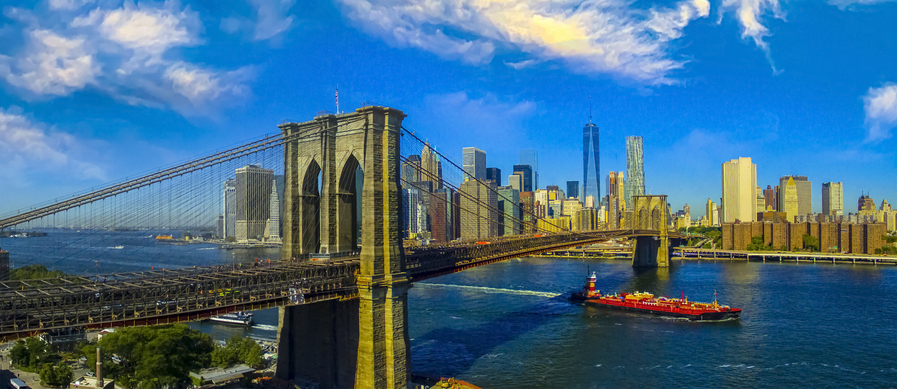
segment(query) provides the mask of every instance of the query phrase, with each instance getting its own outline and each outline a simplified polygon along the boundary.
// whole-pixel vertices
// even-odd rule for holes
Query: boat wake
[[[273,325],[260,324],[256,324],[252,326],[252,328],[262,330],[271,331],[275,331],[279,328],[278,327]]]
[[[473,286],[444,284],[422,283],[417,283],[414,287],[419,287],[423,286],[430,287],[441,287],[475,291],[479,291],[487,293],[498,293],[519,295],[534,296],[549,298],[554,298],[560,296],[562,293],[555,293],[524,290],[517,290],[501,288],[494,288]]]

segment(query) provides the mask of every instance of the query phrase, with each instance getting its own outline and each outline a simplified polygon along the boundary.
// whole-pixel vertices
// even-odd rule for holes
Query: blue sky
[[[807,175],[814,184],[814,211],[821,209],[821,183],[844,181],[845,209],[851,211],[862,190],[877,200],[897,201],[894,127],[897,117],[897,2],[874,0],[727,0],[645,1],[351,0],[321,1],[269,0],[177,2],[81,0],[4,1],[0,30],[0,214],[144,172],[276,131],[281,120],[307,121],[320,111],[334,111],[334,90],[339,84],[341,109],[349,111],[367,102],[399,108],[409,115],[404,124],[459,161],[462,147],[476,146],[487,151],[487,164],[509,171],[523,147],[539,150],[541,185],[582,179],[581,131],[588,118],[590,95],[594,120],[601,129],[601,174],[625,169],[625,136],[644,136],[646,186],[652,194],[667,193],[675,210],[689,202],[696,217],[703,215],[703,202],[721,196],[721,163],[749,155],[757,165],[759,186],[774,185],[783,174]]]

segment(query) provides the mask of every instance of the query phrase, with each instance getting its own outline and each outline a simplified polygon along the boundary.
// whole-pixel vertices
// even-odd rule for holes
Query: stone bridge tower
[[[669,236],[667,195],[637,195],[632,197],[632,211],[627,227],[634,232],[643,232],[643,235],[636,235],[633,247],[633,267],[669,267]]]
[[[361,228],[361,265],[357,280],[360,299],[346,302],[332,301],[281,308],[277,376],[287,379],[304,377],[319,382],[323,387],[390,388],[407,388],[410,349],[407,326],[407,292],[411,285],[406,274],[401,230],[400,145],[402,120],[406,116],[399,110],[383,107],[365,107],[348,114],[319,116],[306,123],[287,123],[280,125],[285,139],[285,178],[282,259],[307,258],[310,253],[325,257],[357,250],[356,169],[361,166],[363,173]]]

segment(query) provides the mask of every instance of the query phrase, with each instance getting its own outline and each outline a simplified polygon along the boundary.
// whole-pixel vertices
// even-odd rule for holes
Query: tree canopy
[[[22,340],[18,340],[10,351],[10,359],[13,364],[21,368],[35,369],[45,362],[48,357],[52,355],[52,347],[40,339],[33,337]]]
[[[212,364],[219,367],[224,368],[231,366],[238,363],[243,363],[251,367],[259,368],[262,364],[262,359],[264,352],[257,342],[249,338],[243,338],[239,335],[235,335],[227,340],[224,346],[217,346],[211,355]]]
[[[42,279],[49,278],[57,278],[67,276],[64,272],[58,270],[54,271],[50,271],[43,265],[28,265],[18,268],[10,270],[10,280],[17,280]]]
[[[96,361],[95,353],[97,345],[103,349],[103,370],[125,388],[153,389],[190,383],[189,372],[196,371],[210,366],[211,360],[210,355],[215,348],[212,339],[209,335],[188,328],[185,324],[162,327],[140,327],[124,328],[106,335],[96,344],[87,346],[82,350],[87,357],[90,368],[94,369]],[[119,357],[121,362],[112,362],[112,355]]]
[[[54,365],[49,363],[43,365],[40,370],[39,373],[41,384],[45,386],[58,387],[67,387],[71,382],[74,374],[72,368],[64,362],[58,362]]]

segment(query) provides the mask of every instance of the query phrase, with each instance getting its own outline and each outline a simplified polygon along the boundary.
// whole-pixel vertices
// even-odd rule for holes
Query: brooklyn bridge
[[[393,108],[367,106],[346,114],[322,114],[307,122],[284,122],[277,136],[269,136],[132,179],[25,210],[0,220],[0,229],[16,229],[88,223],[95,226],[190,225],[212,224],[210,198],[218,197],[223,174],[253,158],[280,164],[283,175],[282,247],[280,259],[233,265],[196,267],[186,262],[175,268],[108,274],[96,269],[93,274],[34,280],[0,281],[0,340],[6,341],[59,329],[157,325],[199,320],[229,312],[280,307],[278,376],[286,379],[301,378],[314,380],[324,387],[405,388],[410,372],[407,295],[414,282],[518,257],[597,243],[618,237],[632,240],[633,266],[669,266],[669,245],[682,237],[669,230],[665,195],[635,196],[625,225],[611,230],[595,226],[574,231],[521,207],[510,214],[459,185],[462,168],[441,154],[444,175],[421,169],[422,180],[410,180],[401,173],[413,152],[437,150],[402,125],[405,114]],[[481,239],[447,241],[407,246],[403,240],[405,225],[402,188],[417,188],[426,194],[434,187],[450,188],[460,202],[450,196],[430,198],[492,229],[509,228],[515,233]],[[498,198],[506,196],[483,180],[471,177],[472,184]],[[134,252],[135,262],[141,261],[140,252]]]

